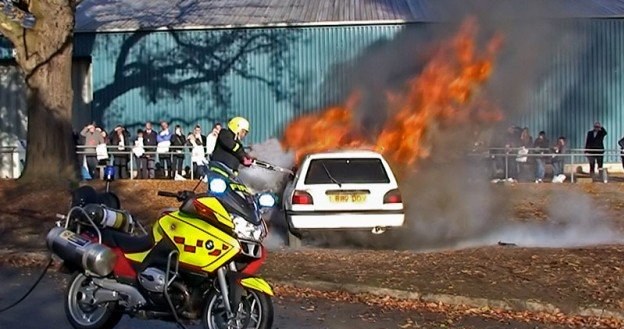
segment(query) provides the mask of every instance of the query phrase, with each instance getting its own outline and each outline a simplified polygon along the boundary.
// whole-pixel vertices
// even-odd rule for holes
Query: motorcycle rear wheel
[[[72,327],[78,329],[111,329],[115,327],[121,319],[123,314],[115,309],[115,303],[110,302],[98,305],[92,305],[86,301],[93,298],[93,294],[97,286],[94,285],[90,278],[81,273],[76,273],[72,278],[66,292],[65,305],[65,312],[68,320]]]
[[[202,324],[204,329],[269,329],[272,327],[274,314],[272,301],[269,295],[245,288],[241,303],[236,311],[235,318],[228,321],[225,307],[221,293],[214,290],[209,293],[206,300],[206,305],[202,314]]]

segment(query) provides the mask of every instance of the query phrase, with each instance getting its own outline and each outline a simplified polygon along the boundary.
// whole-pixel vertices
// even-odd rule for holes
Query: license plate
[[[334,194],[328,196],[331,203],[362,203],[366,202],[367,196],[366,194]]]

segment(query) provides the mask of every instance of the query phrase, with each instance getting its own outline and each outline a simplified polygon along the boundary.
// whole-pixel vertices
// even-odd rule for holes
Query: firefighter
[[[251,166],[253,162],[253,158],[246,153],[243,146],[242,141],[248,133],[250,129],[250,124],[244,117],[235,117],[228,122],[227,129],[223,129],[219,132],[214,150],[210,160],[220,162],[237,174],[240,163],[241,164],[247,167]]]

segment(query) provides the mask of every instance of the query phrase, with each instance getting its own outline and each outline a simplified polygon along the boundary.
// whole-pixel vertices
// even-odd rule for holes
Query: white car
[[[361,231],[365,230],[374,234],[380,234],[391,228],[402,227],[405,219],[403,203],[396,179],[389,165],[382,155],[376,152],[365,150],[341,150],[337,151],[311,154],[306,157],[290,183],[286,186],[283,196],[283,202],[289,233],[289,244],[298,246],[304,234],[320,230],[325,232],[338,230]]]

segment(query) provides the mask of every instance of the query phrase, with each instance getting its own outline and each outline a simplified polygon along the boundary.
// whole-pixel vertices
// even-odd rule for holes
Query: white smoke
[[[270,191],[276,193],[282,191],[288,180],[288,174],[269,170],[253,166],[248,168],[243,167],[240,171],[240,177],[250,188],[257,192],[264,191]],[[270,139],[261,143],[252,145],[249,154],[258,159],[284,168],[291,169],[294,165],[294,153],[290,152],[285,152],[282,148],[280,142],[276,139]]]
[[[515,218],[513,207],[519,198],[529,200],[521,193],[532,193],[530,188],[520,189],[509,186],[491,184],[473,164],[453,162],[445,165],[439,164],[424,168],[416,175],[400,183],[406,207],[407,227],[392,248],[405,248],[417,250],[456,249],[496,245],[500,242],[513,244],[519,247],[575,247],[605,244],[624,243],[624,235],[613,226],[607,214],[597,209],[591,197],[570,185],[570,190],[553,189],[547,210],[547,219],[521,220]],[[254,191],[271,191],[279,197],[278,206],[264,214],[271,228],[265,243],[270,250],[286,245],[287,231],[284,214],[281,206],[283,189],[289,181],[288,175],[253,167],[241,169],[241,179]],[[259,159],[290,169],[295,164],[292,152],[285,152],[275,138],[262,143],[253,145],[251,155]],[[343,241],[332,241],[332,244],[351,244],[348,238]]]
[[[278,198],[276,207],[266,212],[263,216],[268,222],[270,227],[268,235],[264,242],[266,247],[270,249],[278,248],[286,244],[286,226],[285,217],[282,208],[282,194],[285,187],[289,180],[289,175],[285,173],[272,171],[263,168],[253,167],[240,169],[240,178],[253,192],[271,192],[276,194]],[[277,139],[270,139],[261,143],[251,145],[250,155],[258,159],[281,167],[289,169],[294,166],[294,153],[290,152],[285,152]]]
[[[402,189],[407,210],[407,228],[403,235],[401,247],[420,250],[445,249],[457,249],[496,245],[500,242],[508,243],[523,247],[574,247],[605,244],[624,243],[624,235],[616,228],[608,214],[598,209],[590,196],[570,185],[568,189],[551,189],[548,201],[546,219],[518,219],[514,208],[521,202],[533,202],[535,197],[525,195],[525,193],[537,193],[538,189],[532,190],[532,185],[517,187],[487,183],[487,178],[479,175],[471,176],[476,172],[466,169],[472,165],[464,163],[463,166],[434,166],[426,168],[417,175],[403,182]]]
[[[413,249],[460,248],[495,245],[500,241],[528,247],[570,247],[624,242],[622,235],[612,228],[606,215],[598,213],[590,197],[582,193],[554,190],[546,221],[533,220],[526,222],[516,221],[512,206],[521,196],[519,191],[505,186],[494,186],[489,183],[490,163],[481,160],[477,163],[457,156],[471,147],[472,135],[468,126],[444,129],[428,126],[427,138],[431,141],[432,153],[428,163],[419,163],[419,173],[414,177],[403,179],[400,183],[406,210],[407,229],[396,242],[396,247]],[[494,71],[488,85],[478,92],[501,107],[505,118],[514,120],[534,108],[532,102],[541,101],[547,96],[553,105],[548,111],[558,111],[565,94],[555,94],[551,89],[552,80],[563,67],[573,66],[587,49],[587,35],[559,22],[546,20],[508,20],[507,17],[530,17],[545,10],[540,4],[520,9],[516,6],[491,8],[490,6],[458,7],[453,14],[459,19],[471,14],[477,16],[482,38],[486,40],[495,32],[503,32],[504,40],[503,48],[493,67]],[[421,33],[413,29],[406,29],[392,40],[363,51],[358,57],[343,64],[349,71],[347,85],[359,87],[365,97],[353,116],[359,119],[356,126],[362,130],[372,132],[385,120],[377,100],[382,99],[384,92],[402,84],[406,77],[415,75],[426,64],[427,58],[414,56],[425,52],[430,41],[453,35],[458,27],[451,24],[438,24]],[[286,181],[282,174],[270,173],[260,169],[249,169],[245,173],[251,187],[281,192]],[[258,158],[284,166],[292,165],[293,155],[283,152],[277,140],[270,140],[254,146],[254,153]],[[554,66],[552,59],[559,51],[566,54],[566,62]],[[274,210],[271,221],[275,224],[284,224],[283,215]],[[529,127],[538,131],[546,127]],[[396,57],[405,56],[411,60]]]
[[[556,191],[548,209],[548,218],[547,222],[519,223],[509,223],[494,229],[480,237],[464,241],[455,246],[460,248],[492,245],[500,242],[511,243],[523,247],[576,247],[605,244],[615,244],[624,243],[624,235],[616,229],[606,214],[597,209],[588,195],[579,192],[567,190],[569,191]]]
[[[538,219],[525,223],[515,220],[512,207],[521,193],[505,186],[490,185],[490,164],[485,158],[475,161],[457,156],[469,150],[473,141],[469,132],[470,126],[442,129],[429,125],[427,135],[432,144],[431,158],[419,164],[419,170],[415,177],[403,179],[400,183],[406,210],[407,230],[400,240],[401,247],[412,249],[461,248],[496,244],[500,241],[531,247],[564,247],[622,242],[622,237],[608,223],[603,214],[598,214],[589,197],[581,193],[571,194],[557,190],[549,210],[548,221],[537,223]],[[543,93],[550,87],[551,81],[563,67],[573,66],[587,49],[587,35],[560,21],[533,19],[547,9],[535,1],[533,5],[513,6],[442,6],[459,21],[468,15],[475,15],[480,29],[479,39],[488,40],[494,32],[502,32],[504,39],[503,47],[493,66],[493,74],[487,85],[477,92],[500,107],[510,124],[535,108],[532,102],[541,101],[546,97],[552,105],[548,111],[558,111],[565,94]],[[413,61],[396,61],[395,54],[414,56],[412,49],[416,43],[404,42],[411,37],[416,40],[421,53],[426,53],[428,43],[415,32],[406,28],[403,38],[397,37],[382,50],[364,52],[352,66],[352,72],[366,72],[366,84],[373,87],[363,91],[374,95],[381,90],[388,90],[400,83],[401,76],[368,71],[385,70],[390,72],[413,71],[423,67],[428,58],[422,57],[422,65],[413,65]],[[380,121],[378,106],[373,103],[360,105],[356,118],[372,117]],[[457,27],[452,24],[438,24],[427,33],[437,38],[455,33]],[[565,53],[566,61],[558,64],[551,59],[559,53]],[[554,8],[547,8],[551,15],[558,11]],[[529,127],[537,131],[548,127]],[[511,17],[532,19],[507,19]],[[385,63],[376,66],[369,63]]]

